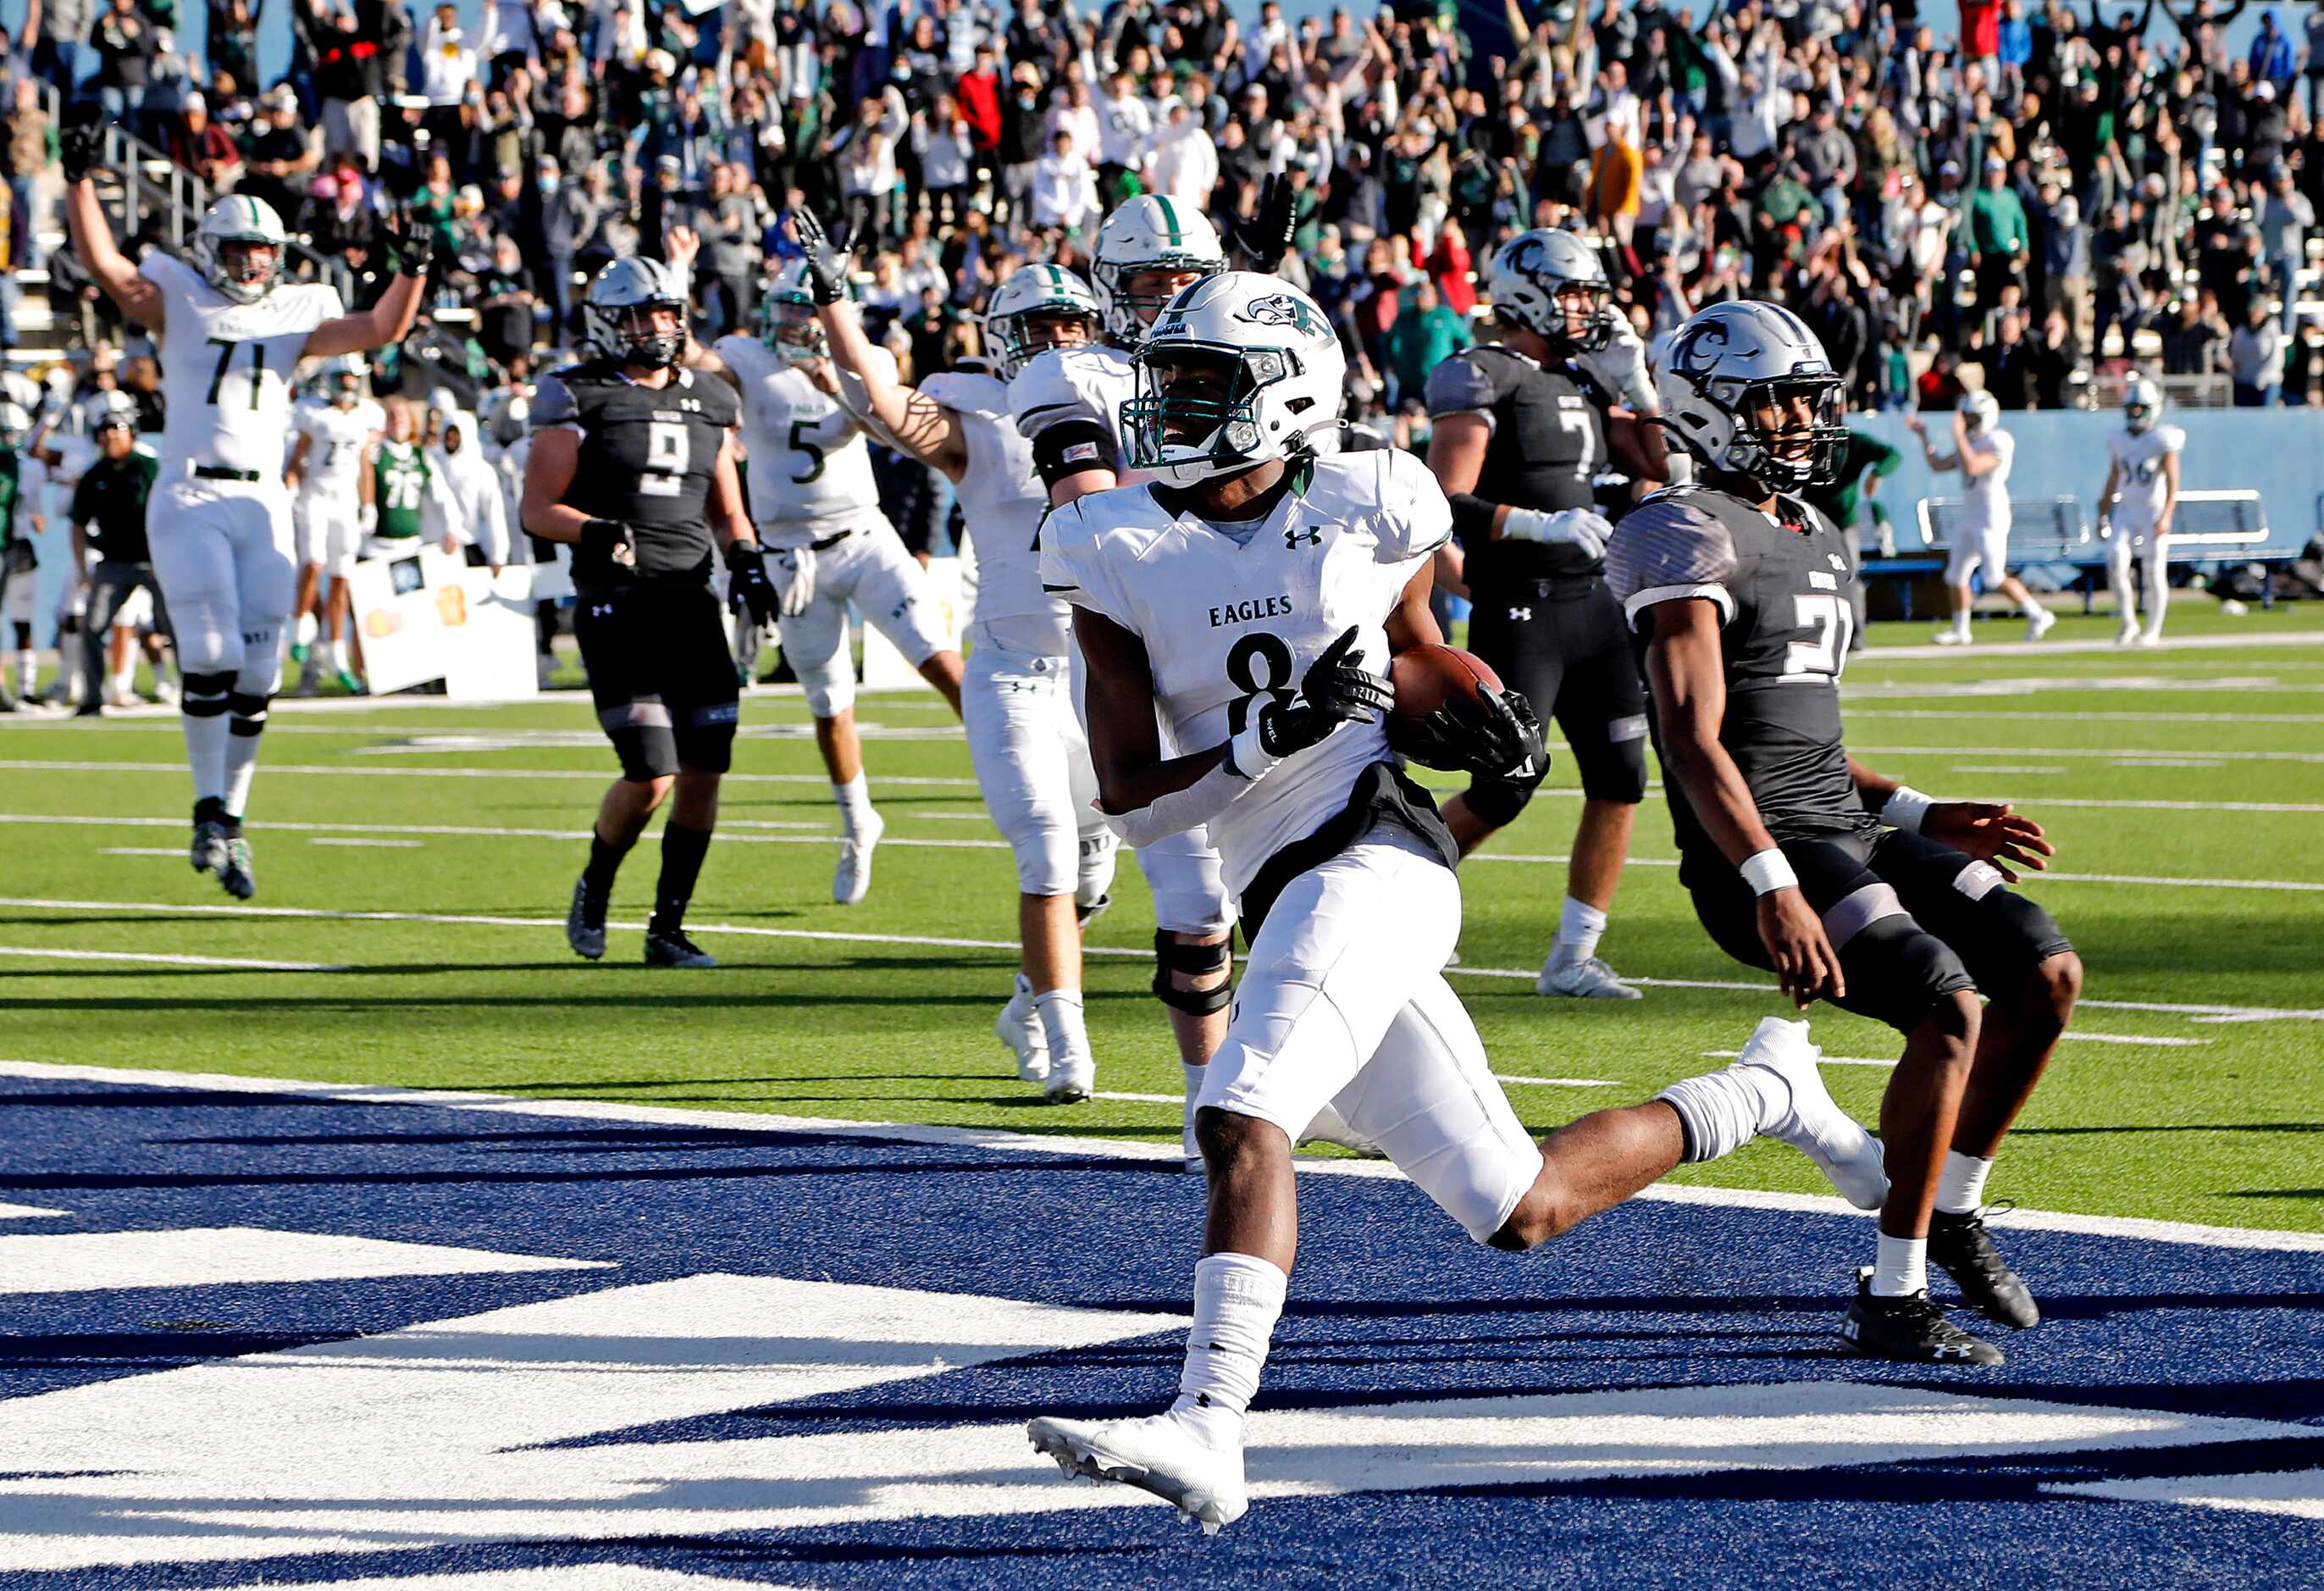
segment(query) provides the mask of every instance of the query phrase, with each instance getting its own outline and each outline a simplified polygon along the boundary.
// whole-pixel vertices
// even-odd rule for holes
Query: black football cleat
[[[1960,1213],[1933,1212],[1927,1251],[1929,1262],[1941,1268],[1952,1278],[1969,1306],[1994,1323],[2021,1329],[2037,1325],[2041,1313],[2027,1287],[2001,1257],[1982,1219],[1982,1210]]]
[[[1931,1300],[1925,1290],[1900,1297],[1874,1296],[1870,1291],[1870,1271],[1859,1272],[1858,1294],[1840,1327],[1840,1337],[1852,1350],[1866,1356],[1904,1363],[1998,1365],[2006,1362],[2002,1352],[1989,1344],[1949,1322],[1942,1307]]]
[[[648,967],[700,969],[715,968],[719,964],[687,937],[680,928],[661,930],[649,929],[644,948],[644,962]]]
[[[226,893],[238,900],[249,900],[254,896],[256,890],[252,854],[248,841],[238,831],[231,833],[225,842],[224,858],[217,870],[218,879]]]
[[[594,961],[604,957],[606,946],[604,910],[598,909],[593,912],[586,881],[586,877],[576,883],[566,924],[566,933],[569,947],[579,956]]]

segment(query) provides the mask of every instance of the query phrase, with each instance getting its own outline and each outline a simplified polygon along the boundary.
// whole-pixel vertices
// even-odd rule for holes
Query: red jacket
[[[1442,236],[1426,261],[1426,269],[1435,282],[1443,302],[1462,317],[1470,316],[1476,305],[1476,292],[1470,274],[1472,264],[1471,251],[1463,245],[1453,245],[1448,236]]]
[[[978,150],[989,152],[998,145],[1001,132],[1000,97],[1001,79],[995,71],[980,75],[973,72],[963,76],[956,84],[956,97],[964,120],[970,128],[973,145]]]
[[[1964,52],[1972,57],[1997,56],[1999,49],[1998,30],[1998,0],[1961,0],[1959,6]]]

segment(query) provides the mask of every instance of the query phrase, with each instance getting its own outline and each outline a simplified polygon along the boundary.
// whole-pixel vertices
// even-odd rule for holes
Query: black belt
[[[852,529],[848,529],[822,539],[814,541],[809,543],[809,550],[819,552],[829,549],[850,538],[856,532]]]
[[[197,478],[235,481],[245,483],[256,483],[262,479],[261,472],[217,466],[198,465],[194,467],[193,474]]]

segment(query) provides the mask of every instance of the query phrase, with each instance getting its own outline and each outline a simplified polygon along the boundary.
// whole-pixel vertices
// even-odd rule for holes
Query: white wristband
[[[1225,767],[1234,775],[1247,781],[1256,781],[1282,760],[1266,750],[1260,737],[1260,710],[1254,709],[1245,728],[1228,742]]]
[[[1935,803],[1932,799],[1908,787],[1900,785],[1889,794],[1879,814],[1882,820],[1895,828],[1918,834],[1928,811]]]
[[[1798,877],[1779,847],[1770,846],[1746,858],[1738,869],[1742,877],[1752,888],[1756,895],[1763,895],[1778,890],[1798,888]]]

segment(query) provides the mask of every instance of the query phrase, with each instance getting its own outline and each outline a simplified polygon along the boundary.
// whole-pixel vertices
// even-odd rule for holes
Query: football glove
[[[69,186],[88,178],[100,162],[104,124],[99,107],[92,101],[75,106],[59,134],[60,158],[64,180]]]
[[[1625,405],[1637,414],[1660,413],[1660,399],[1648,367],[1647,349],[1626,312],[1609,305],[1602,313],[1612,333],[1605,347],[1576,354],[1573,362],[1609,394],[1618,395]]]
[[[732,541],[725,550],[730,593],[745,606],[754,625],[761,628],[774,621],[780,606],[780,599],[766,571],[762,550],[754,542]]]
[[[373,504],[362,504],[358,509],[358,530],[361,536],[369,537],[375,532],[378,513],[376,505]]]
[[[835,246],[820,220],[811,210],[803,207],[791,211],[792,231],[803,253],[808,294],[818,306],[835,303],[844,298],[852,267],[851,252]]]
[[[813,601],[816,582],[816,555],[811,547],[779,549],[766,554],[762,562],[778,597],[779,617],[795,618],[804,613]]]
[[[1393,706],[1393,692],[1386,680],[1363,669],[1364,652],[1354,645],[1360,629],[1352,624],[1306,670],[1296,695],[1286,700],[1271,698],[1259,704],[1245,729],[1229,743],[1228,767],[1240,776],[1252,780],[1285,758],[1323,742],[1344,722],[1371,723]]]
[[[1468,772],[1477,779],[1508,785],[1519,795],[1527,794],[1546,776],[1550,762],[1538,720],[1523,693],[1482,686],[1477,693],[1484,712],[1456,714],[1450,707],[1439,707],[1416,725],[1405,726],[1397,738],[1397,749],[1413,761],[1443,771]]]
[[[1505,541],[1534,542],[1555,549],[1567,555],[1557,560],[1580,571],[1602,560],[1612,527],[1604,517],[1588,509],[1572,509],[1552,512],[1511,507],[1504,518],[1500,534]]]
[[[635,570],[636,554],[631,528],[622,522],[593,517],[584,523],[579,543],[581,552],[594,561],[601,560],[621,569]]]
[[[1268,175],[1262,188],[1257,210],[1250,219],[1238,223],[1234,229],[1235,246],[1244,254],[1252,270],[1269,274],[1289,249],[1296,226],[1296,193],[1286,173],[1278,172]]]
[[[385,258],[391,274],[425,277],[431,264],[438,238],[433,226],[406,211],[391,211],[383,222]]]

